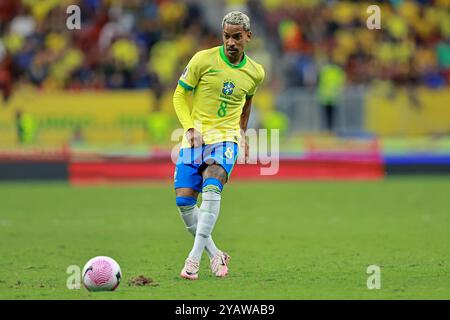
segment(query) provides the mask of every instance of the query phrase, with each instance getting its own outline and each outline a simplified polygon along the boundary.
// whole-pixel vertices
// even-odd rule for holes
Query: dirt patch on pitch
[[[133,278],[128,281],[128,285],[131,286],[158,286],[159,284],[157,282],[150,278],[140,275],[138,276]]]

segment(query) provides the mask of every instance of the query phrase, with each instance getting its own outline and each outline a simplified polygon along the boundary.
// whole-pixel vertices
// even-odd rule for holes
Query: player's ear
[[[252,37],[252,32],[251,31],[247,31],[247,42],[251,41]]]

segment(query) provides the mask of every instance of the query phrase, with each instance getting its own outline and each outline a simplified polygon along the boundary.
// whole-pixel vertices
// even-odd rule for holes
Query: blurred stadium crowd
[[[180,71],[195,51],[220,44],[220,20],[212,25],[206,9],[215,1],[143,0],[0,0],[0,85],[5,98],[9,97],[15,84],[32,84],[40,88],[91,89],[139,89],[150,88],[158,95],[168,88],[173,88]],[[367,83],[374,79],[388,80],[398,85],[419,84],[434,88],[450,85],[450,1],[444,0],[405,0],[375,1],[381,8],[382,30],[370,30],[366,28],[367,7],[374,3],[357,1],[281,0],[230,0],[221,2],[223,13],[237,8],[250,14],[256,37],[249,51],[266,66],[268,75],[266,84],[273,89],[317,85],[322,66],[332,61],[347,83],[356,84]],[[66,7],[71,4],[78,4],[81,8],[82,30],[68,31],[66,25]]]

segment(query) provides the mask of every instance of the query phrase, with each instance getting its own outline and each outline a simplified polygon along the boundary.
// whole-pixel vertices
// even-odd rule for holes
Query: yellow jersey
[[[240,117],[246,100],[254,95],[258,87],[264,79],[265,74],[262,66],[251,59],[245,53],[241,62],[236,65],[231,64],[225,54],[223,45],[197,52],[192,58],[183,72],[178,82],[180,86],[188,90],[193,90],[193,102],[191,114],[195,129],[201,133],[206,144],[228,141],[238,142],[240,138]],[[185,137],[183,137],[182,147],[189,147]]]

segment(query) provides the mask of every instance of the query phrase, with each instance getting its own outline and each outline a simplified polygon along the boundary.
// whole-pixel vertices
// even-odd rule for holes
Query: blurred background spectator
[[[398,89],[406,89],[410,105],[419,110],[422,104],[417,87],[432,89],[448,88],[450,83],[450,3],[445,0],[396,0],[375,2],[381,7],[381,30],[370,30],[366,28],[367,7],[373,3],[357,1],[307,0],[225,0],[219,1],[175,0],[0,0],[0,90],[4,101],[9,101],[19,87],[30,86],[46,92],[54,90],[150,90],[158,106],[152,112],[167,112],[171,94],[181,71],[196,51],[221,44],[221,17],[230,10],[242,10],[251,16],[254,38],[248,50],[249,55],[265,66],[266,80],[255,100],[255,113],[251,122],[256,126],[269,127],[280,126],[284,134],[295,128],[307,128],[317,116],[305,116],[305,111],[310,113],[309,100],[316,99],[314,104],[322,107],[320,126],[330,132],[340,131],[335,127],[358,122],[358,130],[366,124],[361,110],[364,98],[360,88],[382,82],[387,88],[384,95],[392,100],[398,93]],[[66,30],[67,6],[77,4],[81,9],[82,30]],[[143,121],[145,130],[155,131],[156,115]],[[291,89],[302,94],[291,94]]]
[[[374,79],[388,80],[400,85],[415,84],[435,88],[449,85],[450,51],[450,16],[447,1],[377,1],[382,8],[383,32],[368,30],[365,23],[367,3],[356,1],[282,1],[276,0],[254,1],[226,1],[216,15],[217,19],[211,22],[204,15],[217,5],[211,1],[141,0],[118,1],[94,0],[70,1],[79,5],[82,13],[82,30],[69,32],[65,28],[67,1],[49,0],[2,0],[0,6],[0,38],[1,81],[4,95],[8,95],[7,87],[11,81],[32,83],[40,88],[93,89],[139,89],[160,86],[172,88],[181,68],[194,52],[220,43],[220,18],[226,10],[240,9],[249,13],[252,18],[256,37],[254,46],[249,51],[255,51],[255,59],[261,58],[271,76],[267,77],[269,83],[282,83],[282,87],[316,86],[320,70],[329,56],[344,69],[348,83],[366,83]]]

